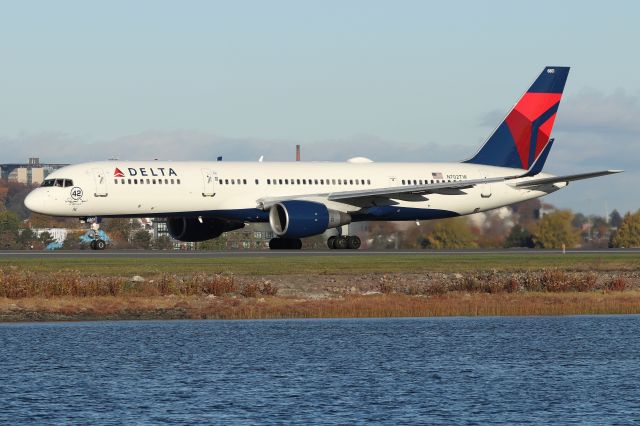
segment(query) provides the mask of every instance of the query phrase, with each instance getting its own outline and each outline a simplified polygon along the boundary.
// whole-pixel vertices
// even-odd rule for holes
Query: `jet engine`
[[[180,241],[189,242],[199,242],[219,237],[222,233],[239,229],[244,228],[244,223],[211,218],[179,217],[174,218],[168,218],[167,223],[168,231],[173,238]]]
[[[323,204],[315,202],[296,200],[278,202],[270,208],[269,215],[269,222],[273,231],[278,237],[289,238],[298,238],[321,234],[326,230],[351,223],[351,217],[349,214],[329,209]]]

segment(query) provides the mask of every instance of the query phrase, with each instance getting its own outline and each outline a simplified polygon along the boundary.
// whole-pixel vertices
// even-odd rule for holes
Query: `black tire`
[[[269,247],[271,250],[275,250],[282,249],[282,239],[278,238],[272,238],[269,242]]]
[[[93,250],[97,250],[96,245],[96,241],[94,240],[93,239],[90,243],[90,248]]]
[[[348,247],[348,237],[344,236],[339,236],[341,237],[337,237],[334,244],[336,249],[347,249]]]
[[[103,240],[100,239],[95,241],[95,246],[96,250],[104,250],[106,247],[106,242]]]
[[[349,236],[348,239],[348,248],[351,249],[359,249],[361,245],[361,239],[357,236]]]
[[[336,236],[331,236],[327,241],[327,245],[329,249],[335,249],[335,242],[337,238]]]

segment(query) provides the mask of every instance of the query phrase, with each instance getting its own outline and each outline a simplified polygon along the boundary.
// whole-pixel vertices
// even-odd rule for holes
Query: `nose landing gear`
[[[358,249],[361,245],[361,239],[357,236],[344,236],[332,236],[327,240],[327,244],[330,249]]]
[[[92,250],[104,250],[107,246],[107,242],[108,238],[104,232],[100,230],[100,226],[101,218],[97,217],[93,217],[89,218],[80,218],[81,223],[90,223],[90,229],[80,239],[85,242],[89,242],[89,245]]]

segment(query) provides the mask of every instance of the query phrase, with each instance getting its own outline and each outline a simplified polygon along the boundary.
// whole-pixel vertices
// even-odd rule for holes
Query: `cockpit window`
[[[73,181],[69,179],[45,179],[42,184],[43,187],[72,187],[73,185]]]

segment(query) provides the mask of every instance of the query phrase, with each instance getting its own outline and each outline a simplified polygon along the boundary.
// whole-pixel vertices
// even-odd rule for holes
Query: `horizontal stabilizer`
[[[604,171],[600,171],[578,174],[573,175],[557,176],[547,178],[543,178],[524,181],[516,183],[514,186],[519,188],[526,187],[533,187],[552,184],[562,182],[567,182],[585,179],[623,172],[623,170],[606,170]]]

